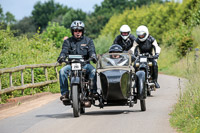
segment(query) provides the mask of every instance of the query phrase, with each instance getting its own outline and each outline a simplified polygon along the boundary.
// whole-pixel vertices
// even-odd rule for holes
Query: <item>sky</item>
[[[33,6],[39,1],[41,1],[43,3],[49,0],[0,0],[0,4],[3,9],[3,12],[4,14],[8,11],[14,15],[16,20],[20,20],[24,18],[26,15],[26,17],[31,16],[31,13],[33,9]],[[93,8],[95,4],[100,5],[103,0],[54,0],[55,3],[57,3],[61,4],[65,6],[66,4],[68,7],[72,7],[74,9],[81,9],[85,12],[91,12],[95,10]]]

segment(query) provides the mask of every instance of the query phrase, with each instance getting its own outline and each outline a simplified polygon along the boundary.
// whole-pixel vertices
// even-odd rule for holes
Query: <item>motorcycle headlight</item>
[[[150,62],[149,61],[148,66],[152,66],[152,62]]]
[[[136,63],[136,67],[139,67],[139,63]]]

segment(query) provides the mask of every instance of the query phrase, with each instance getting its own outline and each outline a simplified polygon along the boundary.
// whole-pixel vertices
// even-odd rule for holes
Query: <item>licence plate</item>
[[[140,58],[140,62],[147,62],[147,58]]]
[[[81,70],[81,64],[79,63],[72,63],[71,67],[72,65],[72,70]]]

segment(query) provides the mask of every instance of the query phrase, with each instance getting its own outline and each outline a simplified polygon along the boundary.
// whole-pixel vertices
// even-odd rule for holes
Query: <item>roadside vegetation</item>
[[[128,1],[134,3],[127,3],[123,4],[115,0],[114,4],[109,0],[104,0],[100,6],[95,5],[95,11],[81,20],[86,21],[86,26],[89,25],[87,35],[90,34],[94,41],[97,53],[99,54],[106,53],[113,42],[115,36],[119,34],[119,29],[122,24],[128,24],[131,28],[134,35],[136,28],[140,25],[146,25],[149,29],[151,35],[155,37],[162,49],[158,64],[159,62],[159,71],[162,73],[186,78],[188,82],[185,89],[181,88],[181,92],[177,102],[170,114],[171,116],[170,122],[172,126],[180,132],[191,133],[196,133],[200,132],[200,66],[200,0],[185,0],[181,3],[171,2],[162,2],[158,0],[155,0],[156,3],[139,3],[132,1]],[[78,11],[57,5],[59,10],[54,13],[50,21],[41,23],[37,21],[37,33],[32,34],[28,33],[23,34],[14,30],[4,23],[0,31],[0,68],[14,67],[19,65],[30,64],[38,64],[55,62],[60,52],[64,36],[71,36],[70,31],[68,28],[71,21],[80,17],[69,15],[72,14],[80,14],[85,15],[82,11]],[[44,88],[27,89],[24,95],[32,94],[49,90],[45,86]],[[21,96],[20,92],[14,92],[10,95],[2,95],[2,102],[6,102],[7,98],[18,96]],[[59,84],[54,84],[49,87],[51,92],[59,92]],[[1,76],[3,89],[8,85],[8,76],[2,77]],[[44,72],[41,70],[36,71],[38,76],[37,81],[41,81],[45,79],[45,76],[40,76]],[[43,4],[39,3],[34,8],[33,17],[39,11],[37,8]],[[112,7],[112,12],[106,14],[104,13]],[[30,77],[26,76],[25,82],[30,82]],[[68,19],[70,22],[66,21],[63,23],[69,16],[75,17]],[[52,77],[54,76],[53,70],[49,70]],[[20,81],[16,80],[14,84],[20,84]],[[105,19],[105,22],[99,23],[101,19]],[[60,12],[60,16],[54,15]],[[20,77],[20,75],[16,73],[16,77]],[[123,8],[128,4],[128,8]],[[38,28],[42,24],[42,29]],[[30,70],[25,73],[30,74]],[[61,21],[54,22],[59,19]],[[65,11],[69,14],[64,14]],[[31,17],[28,19],[35,19]]]

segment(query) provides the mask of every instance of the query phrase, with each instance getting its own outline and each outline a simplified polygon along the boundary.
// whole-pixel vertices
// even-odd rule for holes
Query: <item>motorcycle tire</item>
[[[81,105],[79,95],[78,85],[73,85],[72,88],[72,98],[73,112],[74,117],[79,117],[80,115]]]
[[[145,100],[140,100],[141,111],[146,111],[146,104]]]

